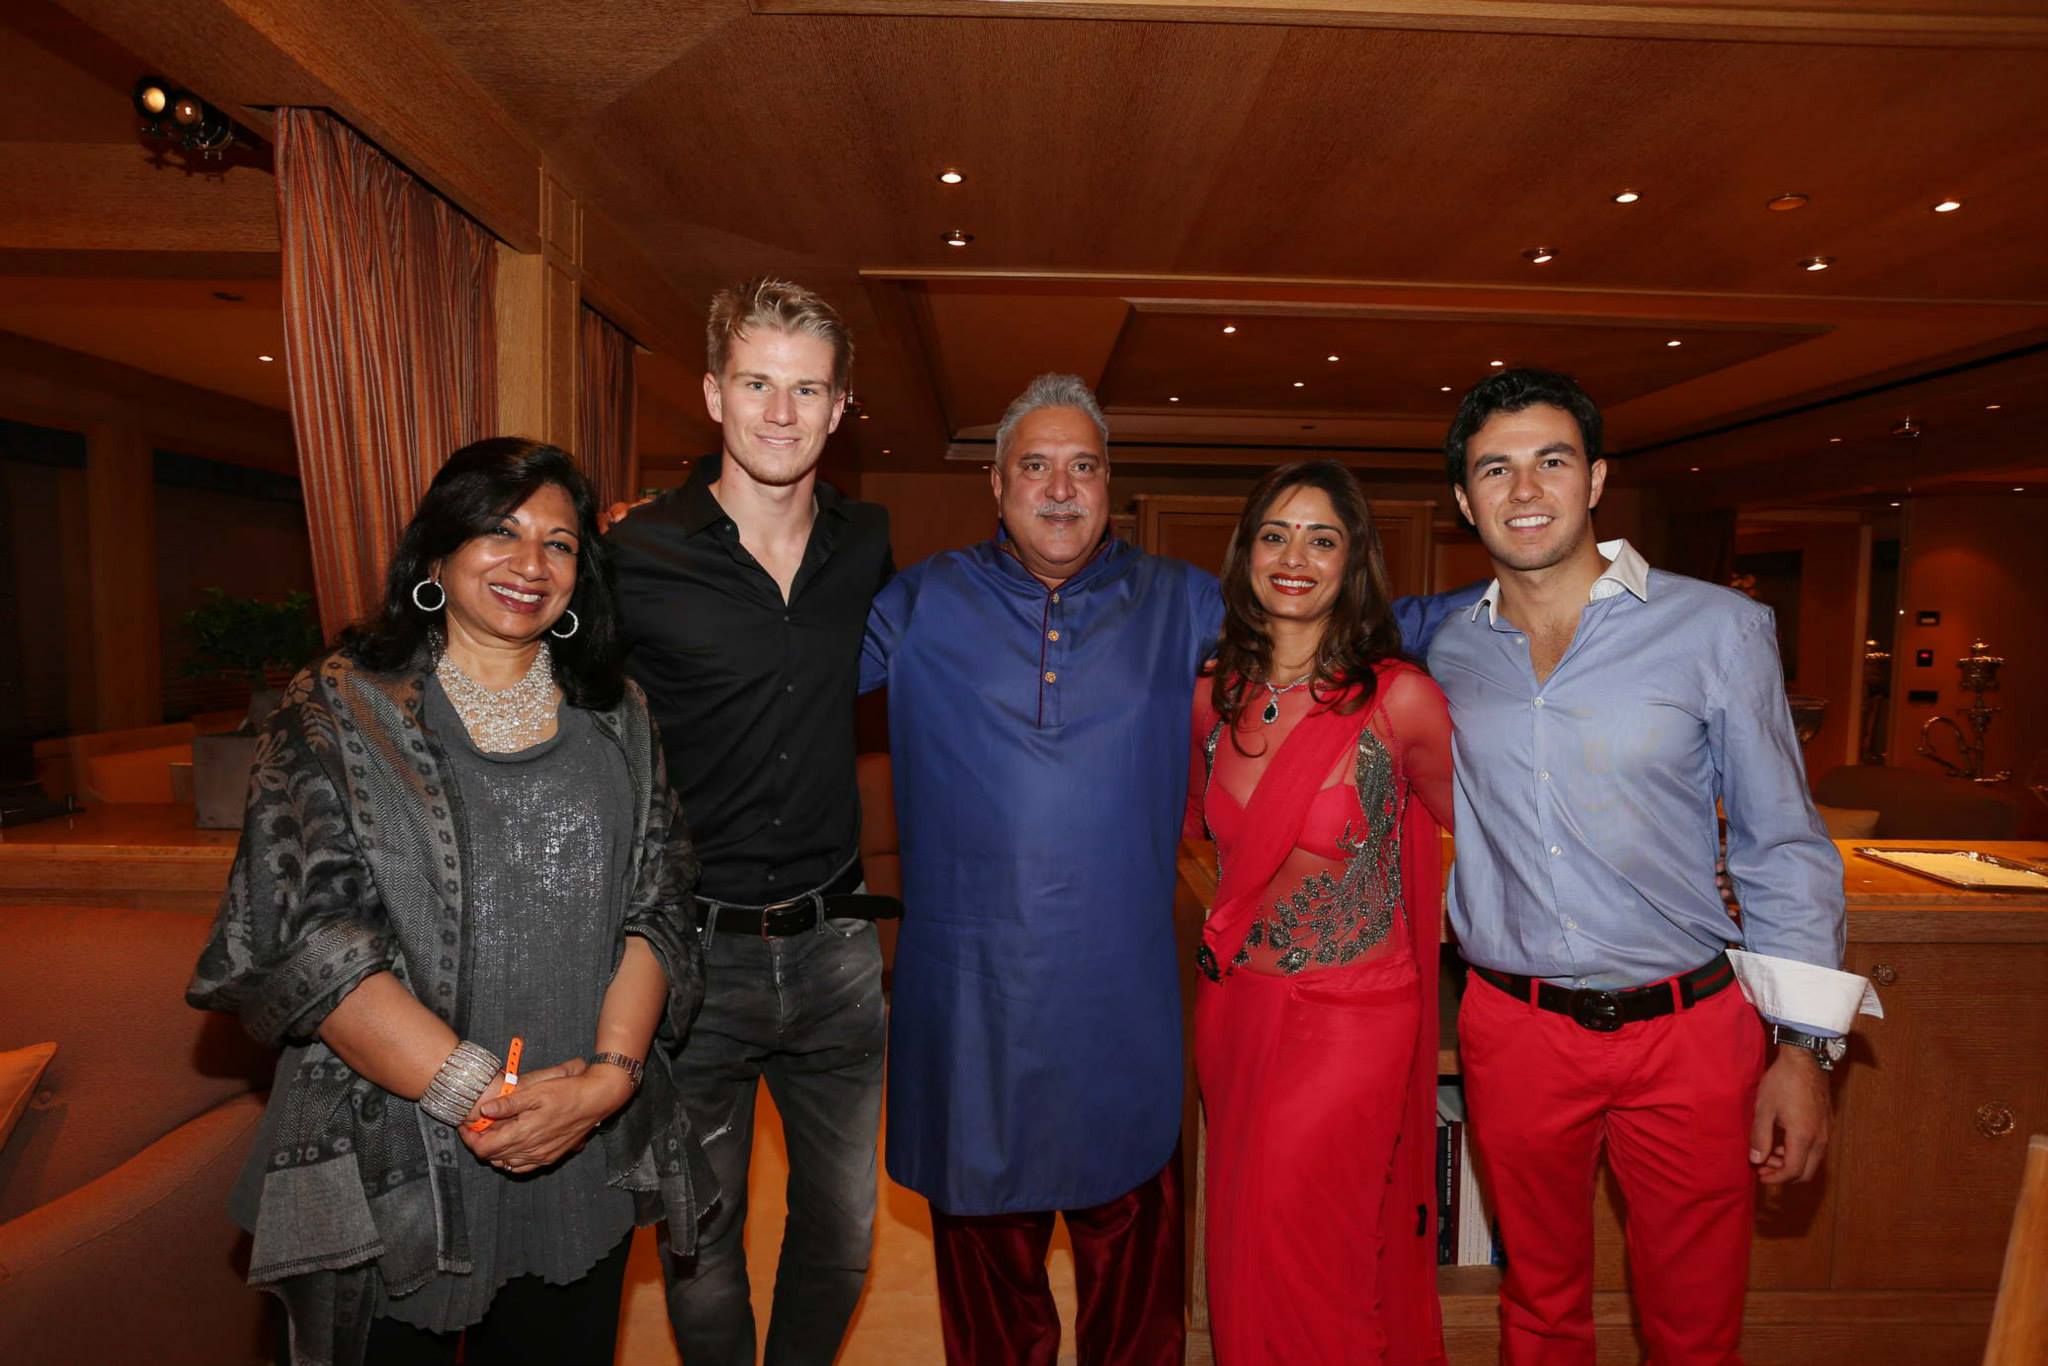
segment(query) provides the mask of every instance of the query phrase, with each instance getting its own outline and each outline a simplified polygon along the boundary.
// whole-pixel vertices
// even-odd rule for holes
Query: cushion
[[[1831,838],[1839,840],[1867,839],[1874,837],[1882,813],[1878,810],[1846,808],[1817,804],[1817,809]]]
[[[41,1077],[57,1049],[56,1043],[49,1042],[0,1053],[0,1147],[4,1147],[7,1138],[26,1109]]]

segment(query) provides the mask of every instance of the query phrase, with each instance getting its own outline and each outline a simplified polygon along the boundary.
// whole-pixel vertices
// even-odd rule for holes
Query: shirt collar
[[[1624,537],[1598,543],[1597,548],[1606,565],[1591,587],[1588,601],[1597,602],[1626,591],[1645,603],[1648,598],[1648,564]],[[1500,590],[1500,581],[1496,577],[1470,611],[1468,619],[1476,621],[1482,609],[1486,612],[1489,625],[1496,620],[1496,606]]]
[[[718,480],[722,467],[722,452],[702,457],[691,464],[691,470],[679,494],[678,513],[684,535],[693,536],[708,527],[725,519],[726,513],[710,490],[710,485]],[[814,500],[819,517],[845,518],[844,494],[821,479],[814,483]]]

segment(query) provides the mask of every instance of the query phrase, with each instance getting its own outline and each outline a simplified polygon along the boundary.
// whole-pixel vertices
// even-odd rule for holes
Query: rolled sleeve
[[[1708,731],[1727,830],[1727,866],[1742,907],[1742,944],[1749,953],[1837,970],[1842,962],[1846,938],[1843,864],[1811,801],[1785,692],[1771,613],[1761,608],[1743,618],[1722,655],[1719,675],[1709,700]],[[1790,1025],[1800,1021],[1768,1016]]]

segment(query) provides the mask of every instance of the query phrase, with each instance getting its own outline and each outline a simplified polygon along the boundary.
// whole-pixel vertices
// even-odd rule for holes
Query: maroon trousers
[[[1185,1243],[1180,1153],[1178,1149],[1163,1171],[1122,1197],[1088,1209],[1063,1211],[1075,1256],[1077,1301],[1076,1339],[1080,1366],[1181,1366],[1185,1344]],[[1056,1218],[1051,1211],[980,1216],[950,1216],[934,1207],[931,1212],[947,1366],[1056,1366],[1061,1330],[1045,1267]]]

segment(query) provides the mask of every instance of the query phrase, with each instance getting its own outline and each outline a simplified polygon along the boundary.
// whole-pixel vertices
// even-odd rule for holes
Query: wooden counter
[[[2048,842],[1873,841],[1838,841],[1844,859],[1849,968],[1874,980],[1887,1014],[1859,1021],[1835,1085],[1834,1138],[1821,1178],[1802,1186],[1766,1188],[1759,1199],[1744,1352],[1758,1366],[1975,1366],[1980,1359],[2029,1133],[2048,1131],[2048,892],[1986,892],[1955,888],[1858,855],[1855,847],[1970,848],[2048,864]],[[1596,1318],[1602,1366],[1643,1359],[1630,1322],[1619,1191],[1604,1170],[1596,1210]],[[1497,1355],[1497,1276],[1490,1268],[1445,1268],[1439,1278],[1451,1366],[1491,1366]],[[1187,960],[1216,886],[1214,846],[1190,842],[1181,847],[1179,921]],[[1441,1024],[1440,1068],[1447,1077],[1457,1072],[1452,971]],[[1189,1360],[1206,1359],[1205,1296],[1194,1282],[1198,1333]],[[1192,1102],[1185,1145],[1198,1183],[1202,1138]]]
[[[220,900],[239,839],[239,830],[199,830],[191,804],[135,804],[94,807],[71,816],[0,829],[0,901],[15,904],[70,904],[158,909],[212,914]]]

